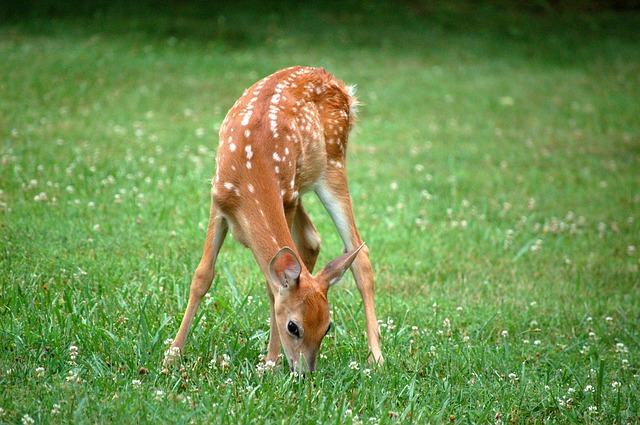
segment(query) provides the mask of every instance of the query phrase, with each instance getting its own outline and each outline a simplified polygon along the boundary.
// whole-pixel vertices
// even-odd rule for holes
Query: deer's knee
[[[195,273],[193,277],[190,289],[192,295],[201,298],[207,293],[210,288],[214,275],[214,271],[198,268]]]

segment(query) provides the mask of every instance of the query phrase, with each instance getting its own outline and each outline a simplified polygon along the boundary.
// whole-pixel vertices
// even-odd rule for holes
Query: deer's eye
[[[287,329],[290,334],[298,338],[300,338],[300,330],[297,324],[292,321],[289,321],[287,325]]]

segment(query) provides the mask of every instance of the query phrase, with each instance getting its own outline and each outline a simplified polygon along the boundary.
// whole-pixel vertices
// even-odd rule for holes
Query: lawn
[[[322,7],[316,3],[284,9],[221,7],[204,14],[189,8],[168,12],[107,13],[93,17],[21,18],[0,25],[0,423],[332,423],[341,424],[434,423],[633,423],[640,421],[640,37],[640,14],[626,12],[536,13],[492,7],[401,2],[393,6],[373,2],[374,6]],[[322,346],[317,373],[298,380],[284,367],[266,371],[260,360],[267,350],[269,309],[264,280],[249,251],[229,237],[222,249],[213,286],[198,314],[180,364],[165,368],[161,361],[180,322],[204,240],[219,127],[226,113],[247,86],[281,68],[297,64],[321,66],[357,88],[361,106],[357,131],[351,136],[348,169],[357,223],[370,251],[376,279],[376,304],[386,362],[381,369],[369,364],[361,299],[350,274],[328,294],[334,326]],[[310,193],[304,200],[324,240],[319,265],[342,253],[341,241],[322,205]]]

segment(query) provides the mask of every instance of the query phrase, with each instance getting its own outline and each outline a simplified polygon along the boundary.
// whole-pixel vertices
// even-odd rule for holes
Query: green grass
[[[0,26],[0,266],[0,423],[75,423],[567,423],[634,423],[640,420],[640,215],[640,81],[638,14],[532,15],[465,6],[421,8],[408,3],[394,8],[365,10],[309,7],[274,12],[219,10],[202,19],[189,14],[21,21]],[[379,371],[369,365],[361,302],[351,276],[329,293],[335,327],[322,346],[318,373],[299,381],[282,369],[262,371],[259,356],[266,353],[268,306],[263,279],[250,253],[229,237],[222,250],[211,295],[200,310],[180,366],[162,368],[165,341],[176,333],[203,244],[218,128],[227,110],[244,89],[264,75],[293,64],[323,66],[347,82],[357,84],[363,107],[350,147],[349,170],[357,221],[371,252],[377,287],[376,301],[386,363]],[[343,250],[336,232],[320,204],[309,196],[308,207],[325,241],[320,263],[328,261]]]

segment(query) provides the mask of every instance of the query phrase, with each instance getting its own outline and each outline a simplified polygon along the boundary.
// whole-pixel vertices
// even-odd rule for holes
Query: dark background
[[[266,2],[257,0],[146,0],[137,1],[117,0],[99,0],[87,1],[65,0],[0,1],[0,19],[7,20],[78,16],[90,16],[146,14],[150,13],[183,16],[215,17],[230,10],[250,9],[253,13],[283,13],[302,8],[308,8],[326,12],[355,12],[364,9],[386,13],[391,9],[403,10],[410,14],[421,15],[428,15],[444,8],[454,9],[459,8],[477,7],[499,11],[515,11],[536,14],[548,14],[577,12],[598,13],[610,11],[640,11],[640,0],[488,0],[479,2],[469,1],[449,1],[405,0],[393,1],[331,0]]]

